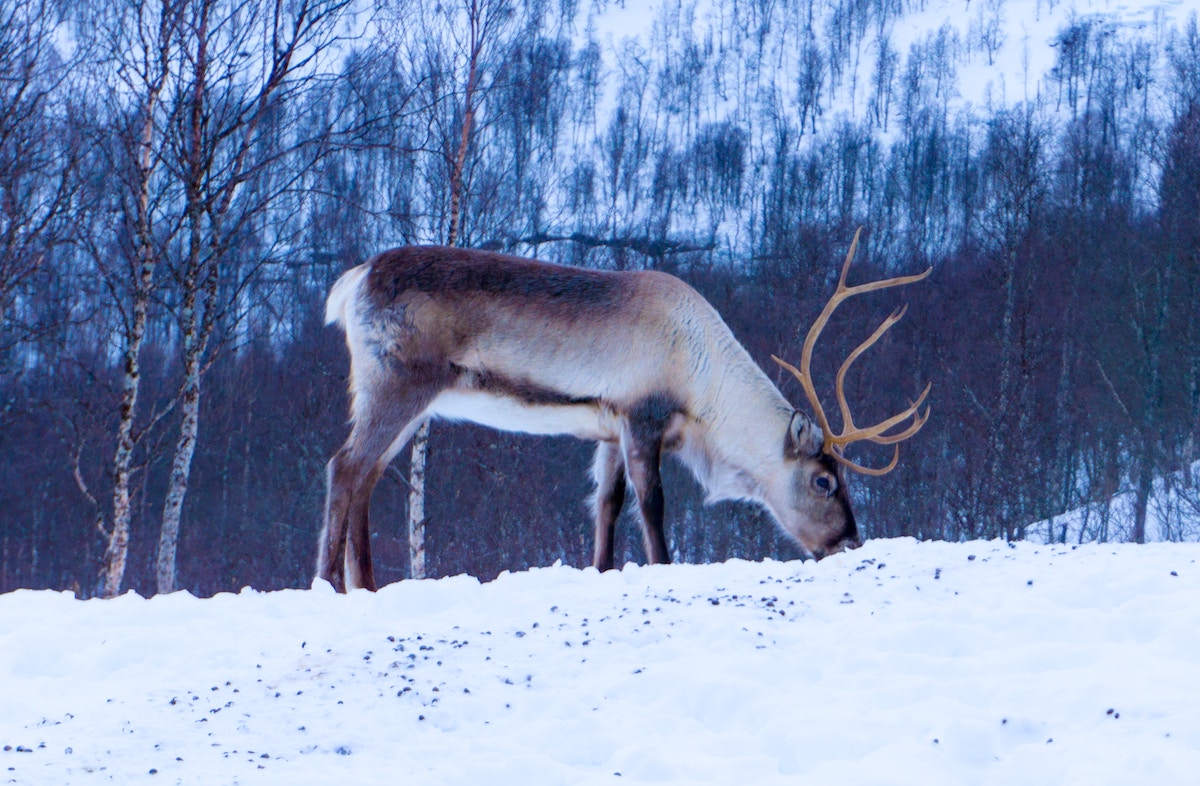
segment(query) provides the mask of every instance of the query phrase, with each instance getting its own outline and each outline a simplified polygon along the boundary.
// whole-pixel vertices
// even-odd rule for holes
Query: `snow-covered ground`
[[[146,783],[229,784],[389,783],[434,784],[726,783],[731,784],[1196,784],[1200,760],[1200,544],[1090,545],[1077,548],[991,542],[927,543],[880,539],[824,561],[633,567],[607,574],[557,567],[505,575],[486,585],[466,577],[410,582],[339,597],[325,585],[311,591],[251,592],[199,600],[186,594],[80,601],[61,593],[17,591],[0,598],[0,782],[27,784]]]

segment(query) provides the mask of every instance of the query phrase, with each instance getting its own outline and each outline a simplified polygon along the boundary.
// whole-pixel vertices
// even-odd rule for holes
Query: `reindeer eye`
[[[832,477],[822,474],[814,477],[812,483],[819,491],[827,496],[833,493],[834,487]]]

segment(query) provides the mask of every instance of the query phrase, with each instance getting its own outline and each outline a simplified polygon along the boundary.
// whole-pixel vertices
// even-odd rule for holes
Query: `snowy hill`
[[[731,784],[1191,784],[1200,770],[1200,545],[1047,547],[991,542],[919,543],[907,539],[878,541],[818,563],[779,562],[633,567],[605,574],[559,567],[506,575],[486,585],[465,577],[397,584],[341,597],[325,589],[194,598],[185,594],[84,601],[59,593],[20,591],[0,596],[0,774],[4,783],[328,784],[348,777],[358,783],[453,784],[708,783]]]
[[[733,261],[754,255],[758,228],[778,206],[755,202],[780,184],[771,167],[784,166],[781,156],[797,155],[815,166],[806,188],[819,193],[823,180],[845,178],[842,205],[822,192],[818,224],[845,213],[872,226],[876,234],[895,219],[879,211],[880,184],[870,185],[889,156],[891,170],[904,170],[905,154],[916,155],[925,141],[955,139],[945,156],[961,164],[983,146],[989,124],[1008,111],[1028,110],[1057,133],[1082,116],[1101,116],[1125,138],[1149,144],[1144,127],[1169,119],[1179,98],[1200,0],[1131,3],[1118,0],[818,0],[789,3],[734,3],[715,0],[666,0],[651,3],[613,0],[591,4],[576,49],[598,52],[605,65],[596,128],[571,154],[600,174],[616,160],[622,132],[655,141],[650,159],[678,150],[685,160],[702,160],[712,137],[746,157],[740,187],[747,198],[736,205],[690,205],[683,215],[675,204],[668,229],[678,235],[710,228],[717,247]],[[932,258],[950,253],[966,228],[923,215],[903,231],[916,235]],[[656,185],[647,181],[633,199],[619,193],[604,194],[620,208],[596,221],[617,226],[655,225],[644,215]],[[1129,144],[1139,173],[1140,199],[1153,205],[1161,161],[1141,144]],[[872,165],[851,178],[836,173],[860,158],[871,158]],[[894,256],[901,256],[912,237],[878,246]],[[834,150],[864,148],[841,165]]]
[[[1079,507],[1030,526],[1026,536],[1033,541],[1074,543],[1093,541],[1110,541],[1123,542],[1131,540],[1136,512],[1136,492],[1130,488],[1117,493],[1111,500]],[[1190,467],[1190,478],[1185,478],[1183,470],[1155,479],[1146,507],[1146,540],[1151,541],[1200,541],[1200,461]]]
[[[1160,89],[1171,67],[1164,56],[1176,36],[1200,10],[1200,0],[1129,2],[1122,0],[822,0],[746,6],[710,0],[663,0],[645,3],[624,0],[592,4],[587,25],[603,44],[612,71],[618,51],[639,46],[657,62],[646,67],[679,68],[678,56],[690,44],[699,51],[717,50],[713,84],[744,84],[759,80],[792,110],[815,112],[818,133],[845,119],[863,120],[882,108],[871,106],[883,93],[894,93],[895,105],[911,82],[936,81],[935,93],[950,112],[973,109],[981,113],[1042,98],[1070,117],[1088,97],[1085,90],[1067,97],[1061,83],[1076,77],[1086,84],[1087,76],[1067,74],[1075,56],[1083,69],[1097,67],[1094,58],[1127,59],[1130,71],[1145,69],[1137,89]],[[813,106],[804,110],[806,84]]]

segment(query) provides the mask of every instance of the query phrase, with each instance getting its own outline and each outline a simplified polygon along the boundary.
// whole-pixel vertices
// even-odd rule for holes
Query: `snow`
[[[943,30],[951,58],[944,98],[949,108],[981,111],[1007,107],[1042,97],[1068,116],[1072,109],[1062,106],[1051,76],[1058,54],[1058,36],[1074,23],[1096,22],[1112,40],[1126,42],[1136,39],[1154,42],[1155,58],[1153,83],[1168,83],[1167,65],[1160,60],[1161,50],[1172,29],[1181,30],[1191,16],[1200,12],[1200,0],[1137,1],[1121,0],[916,0],[906,4],[904,12],[880,24],[877,11],[860,8],[854,13],[870,15],[861,38],[853,47],[843,77],[832,85],[826,73],[819,127],[826,131],[844,118],[866,118],[881,40],[900,56],[894,80],[900,81],[915,49],[928,44]],[[692,40],[702,41],[726,24],[730,9],[711,0],[653,0],[644,3],[612,2],[590,17],[603,44],[610,71],[604,117],[615,104],[614,63],[624,42],[636,42],[647,54],[660,52],[652,38],[655,21],[681,11]],[[788,86],[782,100],[794,101],[791,87],[798,82],[797,40],[808,13],[819,42],[829,39],[835,15],[845,11],[845,3],[799,3],[790,11],[783,5],[769,6],[774,25],[766,26],[777,50],[760,64],[772,82]],[[990,31],[991,53],[981,40],[983,30]],[[742,8],[741,15],[754,18],[754,12]],[[896,104],[903,87],[896,85]]]
[[[65,593],[21,590],[0,596],[0,780],[18,784],[152,783],[221,784],[325,784],[350,776],[362,783],[468,784],[707,783],[730,784],[1192,784],[1200,770],[1200,544],[1044,546],[995,542],[929,543],[902,539],[869,541],[863,548],[821,561],[627,567],[603,574],[558,566],[502,576],[486,585],[467,577],[409,582],[343,596],[328,588],[194,598],[187,594],[80,601]]]
[[[1149,209],[1156,204],[1161,160],[1144,124],[1148,118],[1164,128],[1180,108],[1176,58],[1186,31],[1200,10],[1200,0],[954,0],[747,2],[708,0],[597,0],[560,6],[576,10],[569,28],[577,53],[589,43],[599,46],[603,77],[593,109],[574,118],[559,153],[580,164],[579,172],[608,173],[594,181],[602,191],[590,217],[574,213],[596,232],[635,235],[652,226],[672,237],[707,237],[716,245],[713,259],[737,265],[759,252],[754,242],[778,151],[826,171],[841,141],[870,139],[878,148],[858,147],[860,163],[876,174],[849,182],[854,192],[835,197],[837,172],[810,183],[825,212],[842,210],[870,223],[884,167],[901,164],[921,145],[953,141],[950,155],[962,155],[964,144],[977,155],[987,142],[988,124],[1005,111],[1032,118],[1059,140],[1066,126],[1100,107],[1130,145],[1130,162],[1137,174],[1137,200]],[[736,128],[745,155],[738,205],[689,198],[673,205],[666,223],[655,212],[654,164],[616,159],[607,144],[626,138],[617,132],[636,128],[639,150],[655,157],[696,154],[701,139]],[[871,253],[891,257],[907,253],[915,236],[931,259],[947,257],[962,239],[957,219],[943,217],[909,231],[903,218],[887,232],[874,232]],[[546,194],[545,220],[556,225],[572,214],[569,178]]]
[[[1136,490],[1126,487],[1106,501],[1083,505],[1027,527],[1027,538],[1051,542],[1079,543],[1090,540],[1109,541],[1129,541],[1133,539],[1136,513]],[[1200,541],[1200,460],[1188,467],[1188,478],[1182,470],[1155,478],[1147,503],[1145,539],[1149,541]]]

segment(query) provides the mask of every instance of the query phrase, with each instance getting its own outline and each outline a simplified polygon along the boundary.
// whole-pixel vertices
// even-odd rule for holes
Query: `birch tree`
[[[1020,106],[1008,112],[998,114],[989,127],[985,164],[991,211],[984,223],[997,256],[1003,300],[998,338],[999,352],[996,399],[987,473],[994,493],[1009,495],[1003,481],[1006,463],[1022,448],[1029,431],[1029,411],[1024,402],[1031,383],[1021,305],[1029,302],[1028,279],[1021,257],[1022,248],[1035,225],[1046,196],[1044,157],[1050,134],[1035,104]],[[1024,526],[1025,492],[1023,488],[1011,499],[997,497],[997,512],[1001,515],[1006,541],[1018,535],[1017,528]]]
[[[67,215],[76,181],[74,175],[78,151],[64,135],[66,125],[61,115],[67,104],[64,87],[74,63],[63,63],[53,44],[55,22],[54,9],[47,0],[18,0],[0,6],[0,327],[0,352],[36,330],[30,319],[16,308],[20,291],[43,265],[48,251],[64,239]]]
[[[94,86],[96,93],[94,138],[99,154],[95,163],[111,176],[115,190],[111,209],[105,204],[99,209],[112,217],[111,225],[102,221],[97,233],[79,238],[94,262],[120,318],[121,380],[114,454],[111,463],[112,500],[110,524],[99,516],[97,525],[106,543],[101,569],[101,592],[106,598],[119,594],[125,575],[132,515],[131,489],[136,446],[147,428],[139,420],[139,397],[141,389],[141,356],[164,243],[172,231],[156,222],[163,176],[162,141],[166,115],[164,100],[177,76],[176,39],[182,4],[176,0],[133,0],[89,9],[78,21],[81,36],[95,36],[101,52],[100,75]],[[108,231],[120,238],[114,256]]]
[[[181,83],[172,124],[171,173],[181,181],[184,204],[182,257],[174,267],[181,287],[178,317],[182,354],[182,380],[179,392],[180,423],[164,505],[156,567],[158,593],[176,589],[177,549],[183,508],[199,433],[202,376],[212,359],[214,334],[220,314],[233,304],[268,258],[243,259],[247,266],[240,270],[231,263],[231,247],[247,221],[274,213],[274,202],[294,185],[324,148],[315,144],[321,139],[289,138],[288,113],[302,102],[297,94],[316,78],[324,54],[338,42],[338,27],[350,0],[307,0],[291,6],[263,0],[191,0],[184,5],[181,33]]]
[[[409,60],[418,72],[431,66],[442,73],[424,73],[415,80],[427,86],[431,135],[428,150],[439,159],[439,169],[444,172],[448,208],[445,214],[443,242],[449,246],[461,245],[464,234],[463,200],[469,190],[468,159],[472,149],[480,105],[493,84],[503,55],[502,43],[514,15],[511,3],[506,0],[460,0],[455,4],[438,5],[420,16],[416,29],[404,31],[410,45]],[[426,516],[425,511],[426,473],[430,427],[427,419],[413,437],[409,483],[408,522],[410,578],[426,577],[425,534]]]

